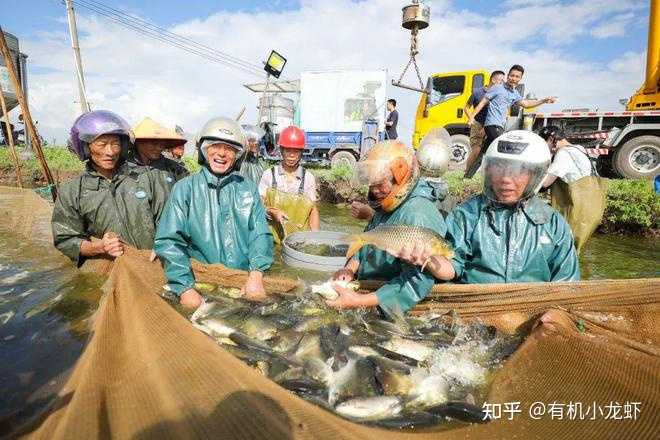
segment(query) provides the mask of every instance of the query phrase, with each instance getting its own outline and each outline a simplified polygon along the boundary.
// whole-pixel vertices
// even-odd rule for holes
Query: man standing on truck
[[[525,70],[522,66],[515,64],[510,69],[507,76],[507,81],[503,84],[496,85],[490,88],[469,117],[468,124],[471,125],[475,123],[475,116],[479,114],[484,107],[488,106],[484,124],[485,136],[484,147],[472,166],[478,169],[481,163],[484,152],[495,139],[504,133],[507,117],[509,110],[512,105],[518,105],[524,108],[531,108],[546,103],[555,103],[556,97],[546,97],[542,99],[532,100],[523,99],[516,87],[521,80]]]
[[[398,138],[397,128],[398,122],[398,112],[396,108],[397,103],[395,99],[388,99],[387,104],[387,109],[389,113],[385,125],[386,135],[386,139],[395,140]]]
[[[264,172],[259,183],[259,193],[263,200],[266,207],[266,212],[275,242],[280,242],[289,234],[297,231],[306,230],[316,231],[320,229],[320,218],[317,204],[316,181],[314,175],[306,171],[300,163],[305,146],[305,132],[296,126],[288,126],[280,133],[278,142],[280,147],[282,159],[281,163]]]
[[[488,104],[482,108],[478,114],[473,114],[470,109],[475,109],[488,91],[492,87],[503,83],[505,74],[502,70],[496,70],[491,73],[489,83],[487,87],[485,86],[473,91],[466,104],[464,111],[469,120],[474,120],[470,126],[470,152],[466,162],[466,168],[464,178],[471,178],[476,173],[478,166],[474,166],[480,156],[481,150],[484,148],[485,134],[484,126],[488,109]]]
[[[579,254],[587,241],[601,222],[606,204],[606,181],[599,177],[596,169],[582,146],[571,144],[562,130],[556,126],[546,126],[539,131],[539,135],[546,141],[553,157],[548,173],[543,183],[543,187],[550,187],[551,199],[551,206],[562,214],[571,227],[574,237],[576,249]]]

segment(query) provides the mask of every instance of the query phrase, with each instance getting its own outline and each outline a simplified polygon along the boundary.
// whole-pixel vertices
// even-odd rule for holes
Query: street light
[[[283,56],[274,50],[272,50],[265,64],[264,69],[268,74],[273,76],[279,78],[287,61]]]

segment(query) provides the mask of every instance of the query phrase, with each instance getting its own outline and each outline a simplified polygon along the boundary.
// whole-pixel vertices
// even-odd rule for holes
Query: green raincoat
[[[463,283],[503,283],[526,282],[574,281],[580,280],[580,272],[572,234],[569,226],[559,213],[535,196],[514,208],[508,208],[489,201],[484,195],[480,194],[469,199],[452,210],[447,218],[447,238],[454,245],[455,254],[452,263],[456,273],[456,279]]]
[[[261,159],[257,157],[251,152],[247,151],[245,157],[241,159],[238,173],[245,178],[250,180],[256,184],[254,185],[259,185],[263,173],[267,167],[267,163]]]
[[[273,239],[267,224],[265,210],[255,185],[235,172],[219,177],[215,175],[205,166],[201,171],[186,178],[176,184],[164,211],[156,234],[155,249],[164,265],[167,278],[172,291],[178,295],[194,286],[194,278],[190,262],[191,258],[207,264],[219,263],[235,269],[265,272],[273,263]]]
[[[162,156],[158,159],[149,163],[149,165],[144,165],[140,163],[134,153],[129,156],[129,161],[139,166],[154,168],[167,173],[168,177],[167,181],[172,185],[176,182],[188,176],[189,172],[183,164],[172,159]]]
[[[384,251],[372,246],[365,246],[353,257],[359,260],[359,268],[357,274],[357,279],[376,279],[388,282],[375,292],[378,298],[380,308],[390,314],[394,314],[406,312],[427,295],[434,283],[433,276],[420,270],[422,268],[401,261]],[[444,238],[446,231],[446,225],[435,204],[436,200],[430,185],[421,180],[413,190],[411,194],[395,211],[388,213],[378,210],[364,231],[368,231],[382,224],[391,225],[402,224],[423,226],[433,230]]]
[[[164,173],[157,170],[149,170],[131,163],[124,163],[119,167],[112,180],[108,180],[99,174],[88,164],[83,174],[61,185],[58,189],[58,197],[54,207],[52,218],[52,228],[55,247],[79,265],[84,262],[80,254],[81,241],[88,240],[92,237],[100,238],[107,232],[113,232],[120,236],[124,242],[140,249],[152,249],[156,226],[165,205],[171,185],[166,182]]]

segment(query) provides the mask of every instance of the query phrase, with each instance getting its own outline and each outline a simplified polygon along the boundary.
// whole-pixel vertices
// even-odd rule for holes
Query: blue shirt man
[[[522,97],[519,92],[508,83],[492,86],[487,92],[483,94],[488,100],[488,105],[482,110],[486,110],[486,115],[482,124],[485,126],[495,126],[504,127],[510,106],[522,101]],[[478,114],[474,119],[480,122],[477,118]]]

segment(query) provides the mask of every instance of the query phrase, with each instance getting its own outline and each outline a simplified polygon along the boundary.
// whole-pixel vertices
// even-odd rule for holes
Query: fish
[[[437,415],[465,422],[470,423],[487,423],[491,421],[489,414],[482,408],[471,403],[456,401],[451,401],[427,409],[426,412]]]
[[[289,353],[294,351],[298,346],[300,342],[304,335],[293,330],[287,329],[285,330],[279,330],[276,339],[271,340],[272,344],[271,347],[275,352],[282,353]]]
[[[393,251],[397,253],[401,251],[405,246],[415,246],[430,245],[432,255],[437,255],[452,258],[454,254],[450,244],[441,236],[433,230],[420,226],[398,225],[379,225],[373,229],[365,232],[347,237],[346,240],[349,244],[349,248],[346,255],[347,259],[352,258],[364,245],[371,245],[385,251]]]
[[[335,290],[332,283],[335,283],[341,287],[351,289],[357,291],[359,287],[359,282],[354,281],[336,280],[331,279],[323,283],[317,284],[313,284],[310,286],[312,293],[316,294],[327,300],[334,300],[338,298],[339,294]]]
[[[375,396],[377,397],[357,398],[351,399],[341,403],[335,407],[335,411],[342,416],[358,421],[374,421],[393,418],[397,416],[401,413],[403,408],[401,398],[390,396]]]
[[[315,380],[307,378],[301,378],[297,379],[286,379],[278,382],[279,385],[288,390],[298,393],[313,394],[317,394],[325,391],[325,384]]]
[[[15,314],[15,312],[11,310],[1,315],[0,316],[0,321],[4,326]]]
[[[294,354],[293,358],[302,363],[303,363],[309,360],[321,360],[323,357],[319,335],[308,333],[302,337]]]
[[[336,359],[344,354],[350,345],[350,337],[341,332],[339,325],[335,324],[329,324],[331,325],[324,326],[319,329],[319,333],[321,348],[325,359],[333,357]]]
[[[414,341],[396,336],[380,344],[380,347],[403,356],[414,359],[419,362],[425,361],[435,353],[435,350],[431,347],[420,342]]]
[[[243,323],[242,328],[243,332],[250,337],[262,341],[266,341],[272,339],[277,335],[278,331],[277,327],[265,320],[254,317],[250,317]]]
[[[375,379],[374,365],[370,360],[363,359],[351,359],[341,368],[337,371],[330,374],[330,380],[328,386],[328,402],[331,406],[338,402],[349,398],[362,397],[372,397],[381,394],[378,384]]]
[[[217,290],[217,285],[209,283],[197,282],[196,282],[194,286],[195,290],[196,290],[200,293],[204,293],[208,294],[213,293]]]
[[[407,396],[413,387],[413,381],[410,375],[412,368],[400,362],[391,360],[381,356],[376,355],[367,358],[372,361],[375,366],[375,377],[385,395]]]
[[[425,409],[442,404],[448,401],[449,385],[446,379],[440,375],[428,375],[427,369],[419,369],[413,371],[410,376],[412,384],[413,384],[409,392],[404,406],[407,410],[414,409]]]
[[[199,322],[193,322],[193,326],[212,337],[221,337],[226,338],[237,332],[235,328],[229,325],[225,322],[219,319],[215,318],[208,319],[204,319]]]

